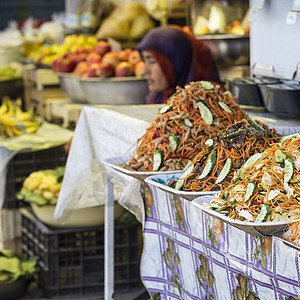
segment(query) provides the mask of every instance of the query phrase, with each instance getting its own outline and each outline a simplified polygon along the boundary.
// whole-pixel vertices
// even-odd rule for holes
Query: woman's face
[[[145,63],[145,67],[147,79],[148,87],[150,92],[162,92],[167,89],[169,85],[162,71],[160,66],[150,52],[144,50],[143,52],[142,50],[142,58]]]

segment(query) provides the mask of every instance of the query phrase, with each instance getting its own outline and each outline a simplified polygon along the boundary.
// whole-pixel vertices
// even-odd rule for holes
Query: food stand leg
[[[105,295],[105,300],[109,300],[113,299],[114,289],[114,208],[113,189],[113,185],[107,177],[107,199],[105,203],[105,253],[104,251],[105,259],[105,289],[104,287]]]

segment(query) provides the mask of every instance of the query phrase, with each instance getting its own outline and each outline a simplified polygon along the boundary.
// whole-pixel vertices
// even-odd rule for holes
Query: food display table
[[[255,238],[226,224],[222,224],[223,230],[216,233],[210,230],[212,221],[208,219],[187,201],[180,200],[182,204],[182,210],[176,211],[176,201],[170,200],[170,195],[155,191],[150,216],[145,216],[144,204],[140,193],[141,181],[127,175],[113,171],[106,173],[101,163],[105,159],[118,156],[130,155],[134,152],[138,138],[144,134],[145,130],[156,117],[159,106],[150,105],[83,107],[76,127],[70,152],[68,157],[63,184],[54,215],[57,220],[65,221],[70,210],[78,208],[105,204],[105,270],[106,274],[105,299],[113,299],[113,246],[113,206],[115,187],[119,185],[122,191],[118,202],[134,214],[142,222],[144,229],[144,248],[141,269],[141,275],[147,289],[152,293],[159,292],[153,298],[160,293],[162,299],[178,298],[189,299],[209,299],[246,299],[251,294],[244,291],[243,298],[231,296],[233,290],[245,289],[245,281],[248,282],[248,290],[255,293],[261,299],[274,299],[266,296],[269,290],[275,289],[276,300],[285,296],[298,295],[298,277],[300,273],[298,267],[298,251],[288,246],[279,247],[273,238],[271,250],[262,250],[269,241]],[[260,120],[271,127],[275,127],[281,133],[286,135],[296,132],[300,129],[300,121],[280,120],[265,112],[250,112],[251,118]],[[292,254],[286,258],[287,251]],[[180,217],[183,217],[181,222],[177,223]],[[291,267],[291,274],[286,273]],[[258,257],[253,258],[253,252]],[[201,277],[206,275],[206,281]],[[239,278],[244,276],[244,282]]]
[[[162,190],[149,183],[150,192],[145,193],[145,202],[148,206],[144,228],[144,247],[141,265],[141,273],[143,281],[154,299],[279,299],[299,299],[300,291],[299,275],[300,251],[288,245],[279,237],[263,237],[251,235],[207,214],[192,203],[197,200],[190,201]]]

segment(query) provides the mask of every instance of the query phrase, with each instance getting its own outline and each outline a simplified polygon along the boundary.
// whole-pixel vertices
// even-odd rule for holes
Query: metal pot
[[[147,80],[143,77],[144,78],[134,77],[115,77],[111,78],[89,78],[79,79],[88,102],[92,104],[117,104],[121,105],[140,104],[145,104],[146,100],[145,100],[148,93],[148,87]]]
[[[215,61],[218,67],[226,67],[240,65],[248,65],[250,61],[250,53],[249,36],[245,35],[223,34],[218,34],[214,35],[200,35],[196,37],[203,40],[205,44],[209,47],[211,51]]]

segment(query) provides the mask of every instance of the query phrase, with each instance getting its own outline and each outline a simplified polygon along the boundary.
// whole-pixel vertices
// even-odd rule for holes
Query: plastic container
[[[38,263],[40,270],[38,277],[38,286],[44,297],[48,298],[59,297],[68,297],[68,299],[75,299],[80,296],[91,296],[104,297],[104,226],[91,227],[87,228],[63,229],[54,229],[42,223],[26,208],[21,208],[22,235],[22,253],[29,256],[32,255],[39,257]],[[115,225],[115,241],[114,245],[115,263],[115,280],[114,285],[115,293],[123,293],[141,289],[142,285],[139,270],[139,263],[140,257],[139,253],[138,232],[140,225],[133,225],[124,224],[120,225]]]
[[[275,85],[262,85],[259,87],[262,94],[263,101],[266,109],[270,112],[275,114],[277,117],[286,118],[291,118],[300,119],[300,84],[277,84]]]
[[[236,78],[232,80],[229,80],[229,89],[236,98],[238,104],[244,105],[251,106],[263,107],[264,105],[261,93],[258,85],[271,84],[275,84],[279,82],[279,79],[260,78],[248,77],[243,78]]]
[[[56,167],[65,165],[67,156],[63,146],[59,146],[39,151],[31,152],[17,153],[8,164],[8,169],[6,178],[4,200],[5,198],[3,208],[17,208],[24,205],[25,201],[20,201],[16,199],[16,195],[21,189],[24,181],[29,174],[35,171],[46,169],[52,169]]]

